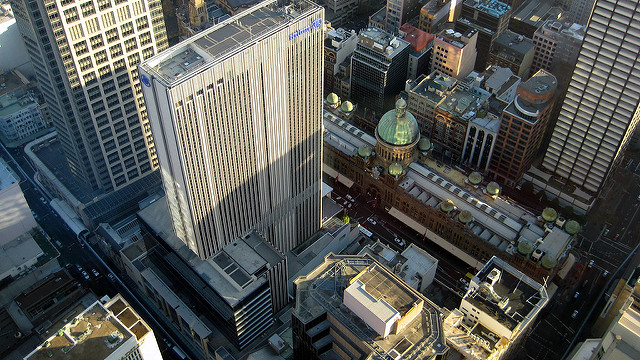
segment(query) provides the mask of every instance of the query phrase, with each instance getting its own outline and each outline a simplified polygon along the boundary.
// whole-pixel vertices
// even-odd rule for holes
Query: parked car
[[[107,276],[111,281],[115,282],[115,280],[116,280],[114,275],[110,273],[109,272]]]
[[[574,311],[571,316],[574,320],[576,318],[578,314],[578,310],[574,310]]]
[[[405,245],[405,244],[404,240],[401,239],[396,237],[394,240],[399,246],[404,247]]]
[[[82,270],[84,271],[81,271],[81,273],[86,280],[89,280],[90,278],[88,274],[87,275],[86,271]]]
[[[91,271],[95,277],[98,277],[100,275],[98,271],[96,269],[92,269]]]

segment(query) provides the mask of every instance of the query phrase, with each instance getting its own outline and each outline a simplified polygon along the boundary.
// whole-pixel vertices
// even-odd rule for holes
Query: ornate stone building
[[[430,156],[431,142],[427,138],[420,139],[416,120],[406,109],[406,101],[398,100],[395,109],[388,112],[379,121],[374,138],[326,110],[324,116],[324,159],[323,170],[329,177],[351,188],[351,193],[359,193],[365,198],[372,200],[377,208],[382,209],[423,235],[411,240],[418,243],[427,239],[437,244],[470,265],[479,268],[493,256],[497,256],[529,276],[539,281],[554,274],[562,265],[566,257],[566,250],[580,228],[575,221],[557,223],[555,218],[545,219],[499,197],[500,187],[496,182],[484,183],[481,174],[473,173],[466,177],[454,169],[443,170]]]

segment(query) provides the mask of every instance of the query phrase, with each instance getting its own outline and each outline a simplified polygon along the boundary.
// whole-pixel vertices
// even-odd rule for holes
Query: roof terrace
[[[468,6],[496,17],[500,17],[506,14],[511,8],[508,4],[495,0],[468,0],[464,2],[464,5]]]
[[[389,354],[399,354],[404,359],[425,359],[445,352],[447,348],[442,330],[442,323],[439,309],[422,295],[407,285],[400,279],[368,255],[340,255],[328,254],[323,263],[307,275],[294,280],[297,286],[297,297],[294,312],[301,321],[308,322],[328,312],[357,337],[369,349],[373,359],[386,359]],[[361,318],[343,304],[347,287],[358,282],[362,284],[372,299],[382,300],[402,317],[420,301],[424,303],[419,314],[397,333],[392,333],[385,337],[381,337]]]
[[[251,45],[257,40],[277,31],[300,19],[314,10],[318,10],[319,6],[307,0],[266,0],[228,19],[223,21],[184,41],[144,61],[140,66],[164,81],[167,85],[179,82],[187,78],[199,69],[211,66],[221,61]],[[313,26],[323,26],[314,22]]]
[[[79,312],[76,307],[66,317],[69,321],[59,329],[50,329],[48,333],[55,333],[34,351],[25,357],[26,360],[66,360],[70,359],[103,360],[127,342],[134,336],[139,340],[147,334],[150,330],[131,309],[118,295],[114,300],[103,306],[100,302],[96,302],[74,316],[72,315]]]

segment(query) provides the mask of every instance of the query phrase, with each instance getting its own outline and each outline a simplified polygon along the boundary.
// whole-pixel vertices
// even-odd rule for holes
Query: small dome
[[[326,100],[328,104],[333,105],[337,104],[339,102],[339,98],[337,94],[333,93],[331,93],[327,96]]]
[[[488,183],[486,189],[487,193],[493,196],[495,196],[499,194],[501,189],[499,184],[493,181]]]
[[[418,149],[421,151],[427,151],[431,149],[432,145],[429,139],[427,138],[421,138],[419,141],[418,145]]]
[[[542,258],[540,264],[541,262],[542,267],[546,268],[547,269],[551,269],[557,265],[557,261],[551,258],[549,255],[545,254]]]
[[[580,232],[581,228],[581,227],[577,221],[573,220],[569,220],[564,226],[564,228],[567,233],[571,235],[574,235]]]
[[[452,200],[448,199],[446,199],[440,203],[440,209],[446,212],[449,212],[455,209],[455,205]]]
[[[543,210],[542,215],[543,220],[547,222],[553,222],[557,219],[558,215],[556,210],[550,207],[548,207]]]
[[[411,113],[406,111],[407,102],[403,99],[399,99],[396,103],[396,108],[385,113],[380,120],[376,129],[376,133],[380,139],[389,144],[400,146],[408,145],[416,141],[420,136],[417,121],[415,117]]]
[[[363,145],[358,148],[358,153],[361,157],[366,158],[372,155],[372,150],[370,146],[366,145]]]
[[[481,183],[483,179],[482,175],[479,172],[475,171],[473,172],[471,172],[468,177],[469,182],[474,185],[477,185]]]
[[[353,111],[354,109],[354,105],[349,101],[344,101],[341,106],[341,110],[346,113],[349,113]]]
[[[532,244],[528,241],[520,241],[518,244],[518,252],[522,254],[523,255],[528,255],[532,253],[533,249],[533,244]]]
[[[389,174],[396,177],[402,174],[403,170],[402,165],[401,165],[398,163],[394,163],[390,165],[388,170]]]
[[[462,210],[459,214],[458,217],[459,221],[465,224],[466,224],[470,222],[473,220],[473,217],[470,211],[466,210]]]

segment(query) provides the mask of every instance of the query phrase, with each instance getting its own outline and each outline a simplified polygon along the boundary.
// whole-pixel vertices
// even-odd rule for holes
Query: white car
[[[574,299],[577,299],[579,297],[580,293],[578,292],[577,291],[574,295]]]
[[[83,270],[81,273],[86,280],[89,280],[90,278],[88,274],[87,275],[86,271]]]
[[[576,318],[578,314],[578,310],[574,310],[574,311],[571,316],[574,320]]]
[[[373,219],[369,219],[369,222],[374,225],[377,225],[377,222]]]
[[[92,269],[91,271],[95,277],[98,277],[99,276],[99,272],[95,269]]]
[[[396,237],[394,240],[399,246],[404,247],[405,245],[405,244],[404,240],[401,239]]]
[[[354,201],[353,197],[351,195],[347,194],[346,197],[346,198],[352,202]]]
[[[590,260],[588,264],[588,268],[592,268],[594,264],[594,260]]]

